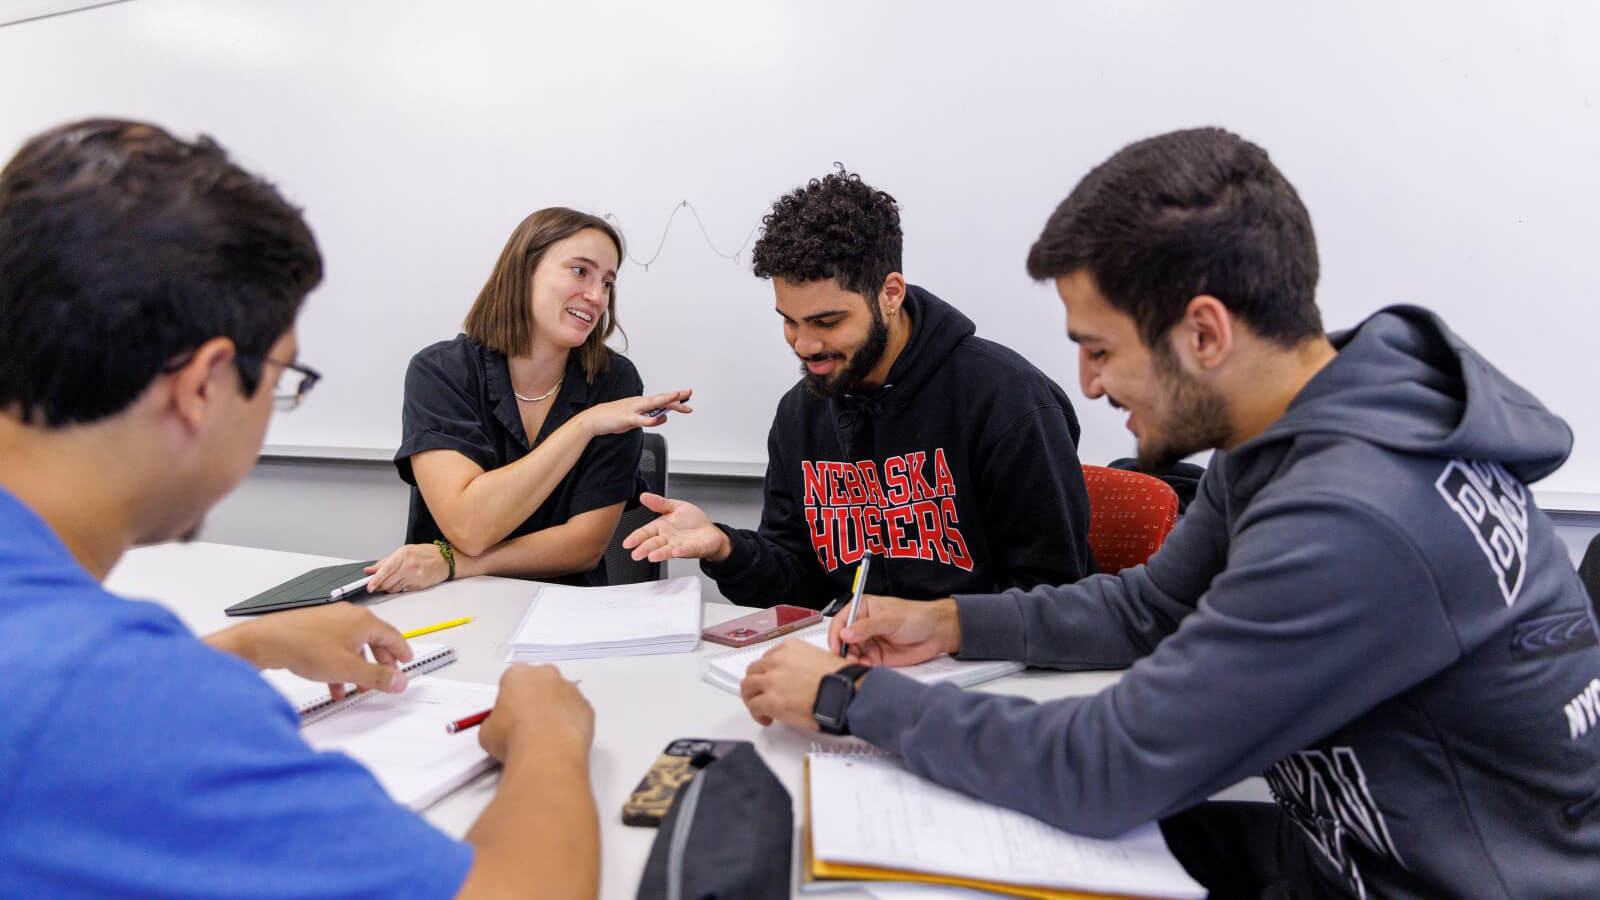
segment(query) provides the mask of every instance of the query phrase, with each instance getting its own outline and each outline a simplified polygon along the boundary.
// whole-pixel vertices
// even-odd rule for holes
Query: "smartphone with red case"
[[[705,640],[734,647],[741,647],[767,640],[812,625],[822,620],[821,611],[785,604],[776,606],[705,628],[701,635]]]

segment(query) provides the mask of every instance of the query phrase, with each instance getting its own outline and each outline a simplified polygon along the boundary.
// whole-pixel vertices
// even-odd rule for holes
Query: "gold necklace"
[[[552,396],[559,388],[564,380],[564,374],[549,391],[537,397],[527,397],[513,390],[514,396],[520,401],[533,403],[545,400]]]

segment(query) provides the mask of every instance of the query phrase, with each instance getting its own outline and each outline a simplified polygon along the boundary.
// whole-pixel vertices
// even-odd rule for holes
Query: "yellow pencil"
[[[438,623],[404,632],[403,637],[408,640],[418,636],[466,624],[473,621],[473,617],[465,617]]]

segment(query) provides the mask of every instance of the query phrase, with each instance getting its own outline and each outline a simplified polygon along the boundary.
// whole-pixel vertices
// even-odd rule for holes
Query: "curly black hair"
[[[840,164],[838,170],[780,197],[763,220],[763,231],[753,250],[754,275],[801,283],[833,278],[843,288],[874,300],[888,274],[901,271],[902,235],[898,208],[892,195],[869,186]]]

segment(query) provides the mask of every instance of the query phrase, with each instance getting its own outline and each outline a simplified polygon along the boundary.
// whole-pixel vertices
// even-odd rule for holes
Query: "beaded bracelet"
[[[456,566],[453,553],[453,549],[447,541],[443,540],[436,540],[432,542],[438,549],[444,559],[447,563],[449,571],[446,581],[454,580],[456,573]]]

